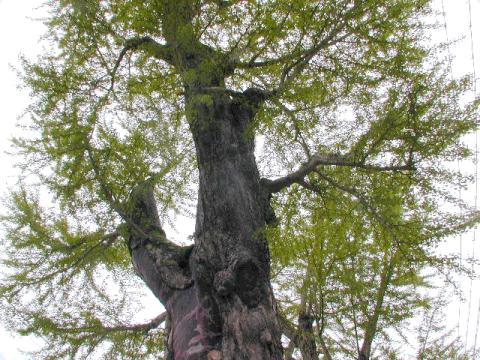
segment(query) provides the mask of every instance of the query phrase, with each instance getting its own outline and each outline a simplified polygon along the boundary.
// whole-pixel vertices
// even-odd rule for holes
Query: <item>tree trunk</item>
[[[224,79],[233,71],[226,56],[200,42],[192,22],[193,14],[200,10],[192,0],[165,0],[161,2],[162,31],[167,43],[165,49],[170,55],[164,60],[173,66],[183,81],[186,115],[195,145],[199,172],[199,187],[195,234],[193,248],[181,248],[169,242],[160,227],[151,184],[146,187],[141,184],[133,191],[129,202],[130,236],[129,244],[135,268],[166,308],[171,318],[171,330],[169,346],[175,360],[211,359],[257,359],[282,359],[282,350],[269,274],[270,268],[268,247],[263,230],[272,213],[269,204],[269,192],[262,187],[254,156],[254,136],[249,132],[251,122],[262,98],[257,91],[249,90],[232,98],[225,92]]]
[[[147,182],[138,186],[132,193],[129,204],[130,228],[130,247],[135,268],[153,292],[165,306],[171,318],[171,330],[169,346],[175,360],[212,359],[282,359],[279,326],[277,322],[269,276],[270,265],[268,248],[263,230],[272,213],[268,199],[270,194],[262,187],[254,156],[254,139],[249,126],[258,104],[258,99],[250,93],[231,99],[222,93],[202,93],[186,90],[186,110],[196,148],[199,173],[199,188],[194,248],[182,248],[169,243],[160,227],[153,197],[152,185]]]

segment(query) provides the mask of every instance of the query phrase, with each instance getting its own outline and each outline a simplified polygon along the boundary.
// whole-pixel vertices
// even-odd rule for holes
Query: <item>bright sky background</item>
[[[45,32],[42,23],[33,19],[41,17],[41,11],[37,9],[43,0],[0,0],[0,125],[0,196],[4,195],[6,187],[16,185],[15,170],[12,165],[12,159],[4,153],[9,149],[9,139],[18,131],[15,127],[16,120],[22,113],[29,102],[29,96],[28,91],[17,89],[18,82],[15,72],[10,66],[18,66],[18,59],[20,53],[32,58],[43,49],[39,46],[39,37]],[[469,0],[443,0],[446,14],[448,36],[450,40],[463,39],[450,49],[454,58],[452,68],[455,76],[473,71],[469,21]],[[450,307],[448,320],[452,327],[459,325],[458,332],[464,342],[466,338],[469,345],[473,345],[477,316],[477,310],[480,305],[480,281],[464,279],[461,283],[465,299],[463,303],[456,299]],[[17,350],[34,347],[38,340],[13,336],[0,327],[0,360],[18,360],[27,358]],[[480,75],[480,0],[470,0],[472,9],[473,25],[472,29],[474,42],[477,79]],[[473,232],[462,236],[462,249],[464,258],[471,255],[474,248],[478,258],[480,254],[480,239],[477,234],[478,241],[473,242]],[[460,239],[452,239],[448,247],[458,252]],[[466,199],[472,199],[476,196],[473,188],[471,192],[461,194]],[[438,33],[438,40],[446,40],[446,35],[442,28]],[[442,10],[442,0],[435,0],[438,9]],[[437,20],[443,23],[443,18],[440,14]],[[473,172],[472,168],[460,170]],[[476,347],[480,346],[480,335]],[[474,142],[474,135],[468,140]],[[478,85],[480,92],[480,81]]]

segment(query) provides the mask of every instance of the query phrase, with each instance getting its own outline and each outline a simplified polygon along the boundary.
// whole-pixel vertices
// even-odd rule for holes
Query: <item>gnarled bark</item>
[[[269,281],[269,256],[267,243],[262,231],[270,215],[267,192],[262,188],[253,153],[254,145],[253,136],[249,132],[249,124],[255,112],[256,103],[254,98],[247,96],[231,100],[222,94],[210,94],[211,107],[199,100],[195,93],[187,98],[187,112],[193,114],[190,121],[196,147],[200,178],[196,230],[196,244],[193,254],[194,267],[193,274],[203,301],[216,304],[221,319],[222,339],[221,347],[224,358],[253,359],[281,359],[280,335],[273,305],[273,296]]]
[[[129,246],[135,268],[148,286],[165,306],[171,320],[171,332],[169,344],[175,360],[216,358],[229,359],[282,359],[279,327],[277,323],[269,277],[269,254],[263,228],[272,215],[268,199],[268,192],[262,187],[254,156],[254,142],[249,130],[249,124],[254,115],[258,100],[249,94],[231,99],[224,94],[214,93],[206,101],[205,94],[192,93],[187,95],[187,111],[193,136],[195,141],[200,175],[195,242],[194,247],[184,248],[169,242],[160,226],[151,184],[147,181],[140,184],[132,191],[127,209],[131,221]]]

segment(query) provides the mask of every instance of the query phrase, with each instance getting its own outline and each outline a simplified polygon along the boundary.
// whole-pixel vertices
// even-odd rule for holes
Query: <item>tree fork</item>
[[[131,220],[144,231],[143,235],[131,227],[129,243],[133,262],[139,274],[168,311],[171,321],[171,332],[168,344],[175,360],[205,359],[207,355],[212,359],[282,359],[279,326],[277,322],[269,276],[269,253],[263,229],[273,213],[269,205],[269,192],[262,185],[254,157],[254,141],[250,129],[250,123],[259,104],[247,96],[230,99],[226,94],[215,93],[205,98],[205,94],[187,93],[187,112],[196,147],[200,179],[194,249],[180,247],[168,241],[160,225],[151,181],[145,181],[132,190],[127,208]]]
[[[200,306],[196,296],[196,291],[192,281],[189,261],[192,247],[180,247],[168,241],[163,230],[160,225],[154,198],[153,185],[149,180],[139,184],[132,190],[127,206],[127,214],[134,225],[129,225],[129,233],[128,246],[131,253],[134,267],[139,275],[157,298],[163,303],[169,315],[169,332],[167,346],[170,353],[169,358],[181,360],[205,358],[209,348],[209,340],[214,337],[199,325],[204,322],[204,311]],[[137,228],[141,228],[141,233]]]

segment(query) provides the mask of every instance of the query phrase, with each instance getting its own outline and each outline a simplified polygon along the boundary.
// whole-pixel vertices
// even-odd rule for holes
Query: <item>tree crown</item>
[[[317,335],[326,341],[318,346],[335,354],[351,355],[359,346],[358,339],[372,337],[380,328],[379,346],[388,347],[389,330],[400,325],[429,300],[418,288],[428,286],[429,270],[447,272],[456,266],[455,258],[437,255],[434,248],[441,240],[474,225],[478,215],[453,196],[449,188],[469,181],[450,168],[449,161],[467,159],[471,154],[461,138],[476,127],[477,102],[465,103],[460,99],[470,86],[468,79],[452,80],[437,50],[428,43],[430,2],[426,0],[304,0],[181,0],[127,1],[51,0],[45,3],[51,13],[45,21],[50,32],[43,39],[50,48],[35,61],[23,59],[23,82],[33,92],[27,135],[15,139],[25,175],[33,174],[40,184],[27,181],[12,193],[9,213],[4,216],[8,272],[1,286],[2,299],[6,299],[4,314],[13,328],[48,338],[47,358],[85,356],[95,351],[137,359],[161,352],[162,335],[155,321],[140,325],[127,325],[135,279],[124,242],[126,202],[134,186],[147,179],[153,183],[162,221],[172,221],[172,213],[194,214],[197,177],[196,155],[190,128],[195,125],[195,111],[187,105],[189,99],[208,108],[218,94],[247,105],[255,116],[244,135],[256,141],[259,167],[277,214],[276,222],[265,229],[272,254],[273,280],[278,287],[278,303],[286,322],[295,322],[293,315],[307,311],[318,326]],[[51,207],[42,206],[36,189],[48,189],[54,201]],[[114,291],[104,282],[115,283]]]

